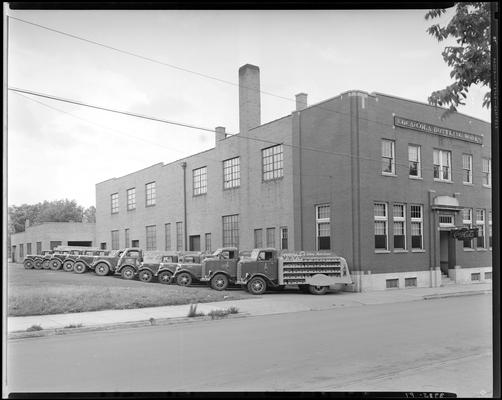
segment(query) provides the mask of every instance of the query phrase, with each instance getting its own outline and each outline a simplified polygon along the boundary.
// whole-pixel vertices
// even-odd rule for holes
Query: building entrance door
[[[189,237],[189,250],[192,251],[200,251],[200,235],[194,235]]]
[[[443,275],[448,275],[448,269],[454,269],[456,262],[455,239],[451,234],[450,230],[441,230],[440,233],[440,268]]]

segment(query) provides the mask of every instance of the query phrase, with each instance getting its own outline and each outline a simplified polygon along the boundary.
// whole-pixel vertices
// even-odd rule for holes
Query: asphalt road
[[[192,391],[266,391],[273,390],[316,391],[372,390],[385,391],[450,391],[462,396],[490,396],[492,392],[491,295],[476,295],[463,297],[328,310],[200,322],[194,323],[8,341],[7,349],[7,392],[26,392]]]

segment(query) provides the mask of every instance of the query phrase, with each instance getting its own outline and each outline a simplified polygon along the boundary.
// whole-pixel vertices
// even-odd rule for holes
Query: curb
[[[214,318],[214,319],[207,315],[199,317],[186,317],[164,318],[154,319],[153,321],[147,320],[136,321],[116,323],[76,328],[66,328],[44,329],[37,331],[30,332],[22,331],[8,333],[8,340],[22,339],[42,337],[74,334],[92,332],[106,331],[118,329],[132,328],[152,326],[159,326],[180,324],[224,319],[244,318],[251,315],[248,313],[241,313],[237,314],[230,314],[224,317]]]
[[[492,290],[481,290],[477,291],[456,292],[440,294],[436,293],[437,294],[427,295],[423,296],[423,300],[428,300],[444,298],[453,297],[469,296],[487,294],[492,294]]]

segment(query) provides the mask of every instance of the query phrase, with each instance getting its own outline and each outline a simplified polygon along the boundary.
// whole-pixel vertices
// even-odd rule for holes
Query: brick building
[[[349,91],[314,105],[307,105],[307,94],[297,94],[296,110],[280,119],[261,125],[259,68],[248,64],[239,69],[239,134],[227,137],[224,127],[216,128],[214,148],[168,164],[159,163],[119,178],[110,179],[96,185],[96,243],[107,248],[139,246],[149,250],[213,250],[220,246],[235,245],[242,249],[267,246],[290,250],[331,250],[346,258],[354,276],[354,290],[381,289],[394,287],[437,286],[445,279],[466,282],[491,279],[491,148],[489,123],[457,113],[442,121],[444,109],[380,93]],[[452,230],[462,226],[476,227],[479,237],[461,242],[453,237]]]

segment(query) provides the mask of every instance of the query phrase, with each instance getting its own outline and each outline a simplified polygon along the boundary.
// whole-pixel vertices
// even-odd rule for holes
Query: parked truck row
[[[287,286],[296,286],[302,291],[318,295],[325,294],[331,286],[352,284],[349,268],[345,259],[332,253],[312,252],[282,253],[273,248],[260,248],[245,252],[233,247],[221,248],[212,253],[192,252],[176,252],[172,251],[158,252],[153,256],[139,248],[127,248],[114,251],[109,251],[92,248],[76,248],[68,246],[61,246],[52,251],[45,251],[38,255],[27,255],[24,261],[25,269],[46,269],[70,271],[80,274],[93,270],[98,276],[119,275],[124,279],[138,279],[144,282],[151,282],[155,279],[162,284],[176,283],[181,286],[190,286],[194,284],[209,284],[212,289],[220,291],[232,287],[240,287],[256,295],[262,294],[269,289],[281,290]]]

